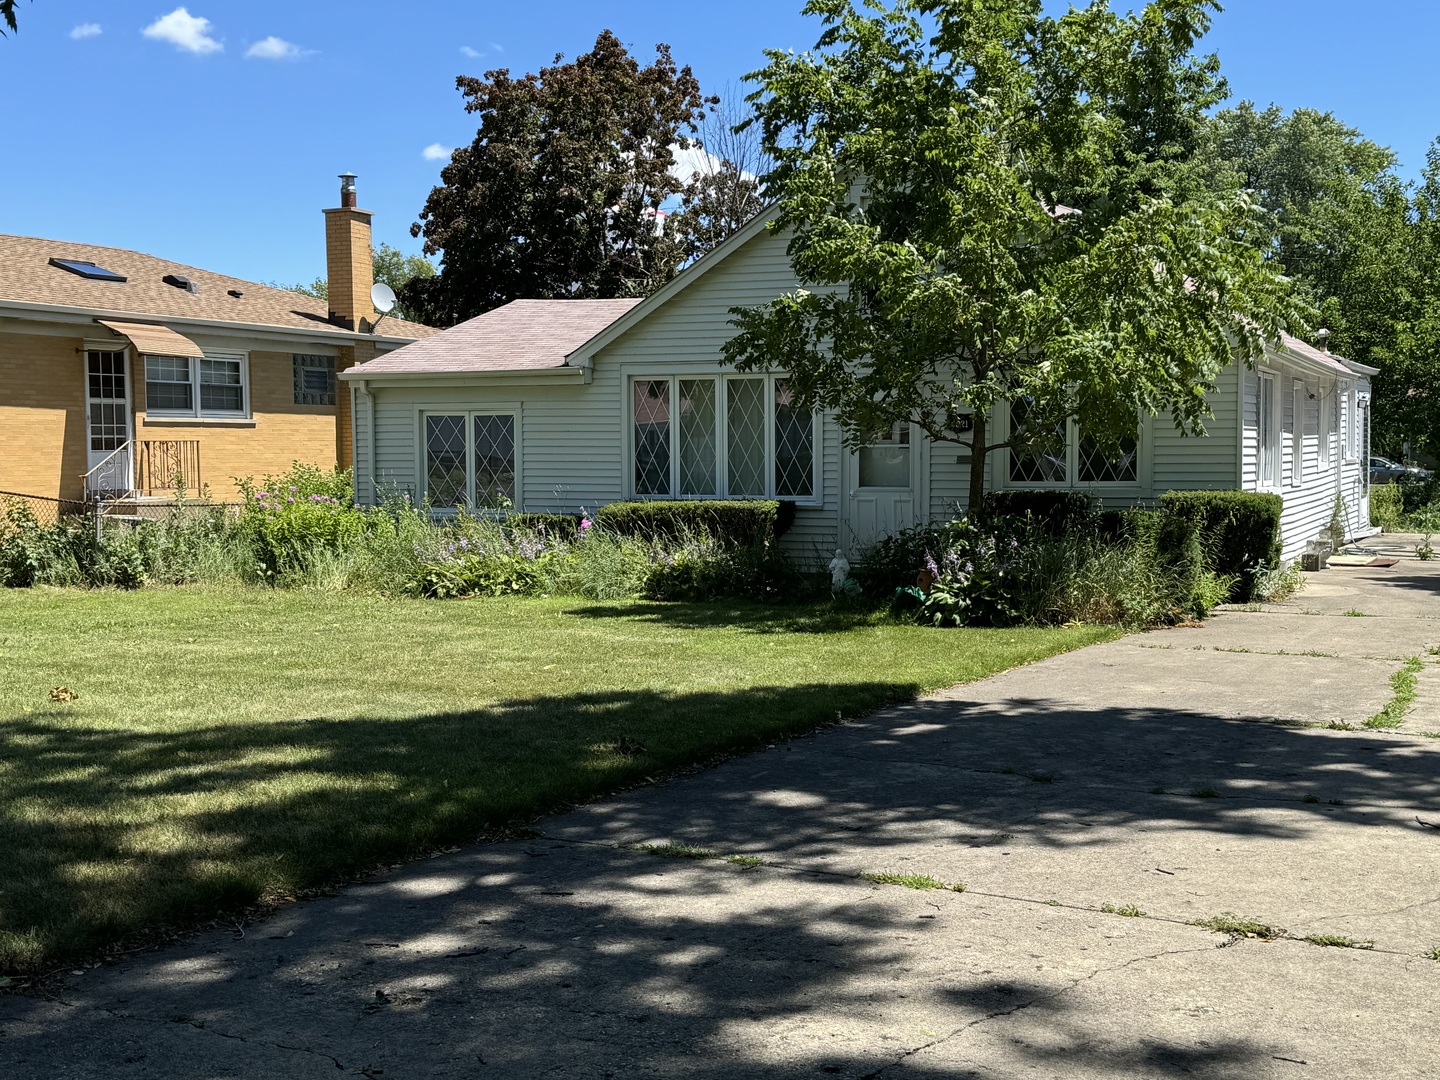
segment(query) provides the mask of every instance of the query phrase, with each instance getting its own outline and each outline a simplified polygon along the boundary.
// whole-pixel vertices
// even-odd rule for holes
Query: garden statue
[[[835,556],[827,566],[830,573],[832,582],[832,595],[838,596],[843,592],[850,573],[850,565],[843,553],[843,549],[836,549]]]

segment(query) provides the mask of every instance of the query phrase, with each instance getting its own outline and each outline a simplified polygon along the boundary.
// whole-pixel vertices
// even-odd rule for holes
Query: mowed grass
[[[178,926],[331,882],[725,754],[752,748],[939,687],[980,677],[1113,636],[1111,629],[936,630],[816,609],[519,599],[440,603],[299,592],[155,590],[133,593],[0,590],[0,972],[30,973],[162,926]],[[51,701],[58,686],[74,692],[73,702]]]

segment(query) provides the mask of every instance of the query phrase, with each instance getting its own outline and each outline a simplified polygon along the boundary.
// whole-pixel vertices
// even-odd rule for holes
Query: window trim
[[[158,354],[142,354],[140,367],[145,393],[145,415],[147,419],[166,420],[186,419],[199,421],[218,420],[240,421],[252,419],[249,371],[249,354],[245,352],[209,351],[202,358],[184,357],[169,357]],[[150,409],[148,395],[148,362],[152,357],[158,359],[183,360],[187,363],[192,401],[191,409]],[[199,359],[238,363],[240,379],[241,410],[205,410],[202,405]]]
[[[1137,417],[1136,434],[1136,479],[1121,481],[1083,481],[1079,478],[1081,429],[1075,418],[1067,419],[1064,448],[1066,479],[1054,481],[1027,481],[1011,479],[1011,447],[994,454],[999,481],[994,485],[996,489],[1036,490],[1067,490],[1092,491],[1098,494],[1131,495],[1148,493],[1152,485],[1150,416]],[[1003,414],[1003,442],[1011,437],[1010,403],[1006,401],[994,411]]]
[[[442,403],[417,404],[414,408],[415,465],[415,488],[418,506],[428,498],[428,444],[426,436],[426,421],[428,416],[463,416],[465,421],[466,487],[464,507],[474,514],[499,513],[495,508],[475,506],[476,473],[474,419],[478,416],[511,416],[513,421],[514,441],[514,491],[511,495],[512,512],[524,512],[522,404],[518,402],[503,402],[479,407]],[[430,507],[430,515],[438,517],[458,516],[461,506]]]
[[[1306,405],[1308,401],[1308,393],[1306,383],[1300,379],[1292,379],[1292,405],[1291,461],[1290,486],[1299,488],[1304,485],[1304,458]]]
[[[662,372],[633,366],[622,367],[622,466],[624,499],[647,501],[703,501],[733,499],[781,499],[809,508],[824,506],[822,413],[811,409],[811,495],[802,497],[776,494],[775,427],[776,418],[775,383],[790,378],[788,372],[744,373],[717,372],[712,365],[702,368],[666,367]],[[716,390],[715,449],[715,495],[679,494],[679,423],[677,413],[680,381],[713,381]],[[729,436],[727,383],[746,380],[763,382],[765,494],[733,495],[729,494]],[[669,494],[636,494],[635,449],[634,384],[638,381],[668,382],[671,406],[669,441],[670,457]]]
[[[1283,444],[1281,440],[1280,401],[1278,394],[1279,373],[1272,369],[1256,368],[1256,481],[1258,490],[1279,491],[1283,484]],[[1266,425],[1261,423],[1261,410],[1264,397],[1263,388],[1266,381],[1270,382],[1270,407]]]
[[[1342,384],[1343,388],[1344,414],[1344,433],[1342,459],[1346,464],[1358,460],[1358,432],[1357,427],[1358,407],[1358,395],[1354,382],[1347,381]]]

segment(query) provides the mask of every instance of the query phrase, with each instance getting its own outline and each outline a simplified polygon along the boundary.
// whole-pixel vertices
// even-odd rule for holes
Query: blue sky
[[[358,172],[362,206],[375,211],[376,240],[418,251],[408,231],[442,165],[424,150],[469,142],[476,128],[454,87],[454,76],[504,66],[520,73],[588,49],[600,29],[610,27],[640,56],[665,40],[710,90],[733,84],[758,65],[763,47],[803,49],[813,44],[818,25],[799,16],[800,0],[727,0],[703,4],[656,0],[188,0],[179,14],[174,0],[27,0],[20,6],[20,34],[0,41],[0,231],[127,247],[254,280],[309,281],[324,271],[321,207],[336,205],[339,171]],[[1440,85],[1431,56],[1440,35],[1440,4],[1426,0],[1230,0],[1204,47],[1219,52],[1236,98],[1328,109],[1396,151],[1408,176],[1416,175],[1429,142],[1440,134]]]

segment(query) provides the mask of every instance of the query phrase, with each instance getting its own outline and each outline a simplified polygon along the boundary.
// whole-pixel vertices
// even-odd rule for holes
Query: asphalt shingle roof
[[[346,374],[360,378],[379,375],[532,370],[564,367],[566,356],[642,301],[635,298],[603,300],[518,300],[378,358],[348,369]]]
[[[354,333],[329,321],[327,303],[301,294],[207,271],[126,249],[0,234],[0,300],[148,316],[158,319],[185,318],[327,332],[353,339]],[[90,262],[128,278],[125,282],[91,280],[50,264],[53,258]],[[388,317],[380,323],[377,333],[380,337],[423,338],[438,332],[433,328]],[[193,293],[162,281],[167,274],[190,279],[197,289]]]

